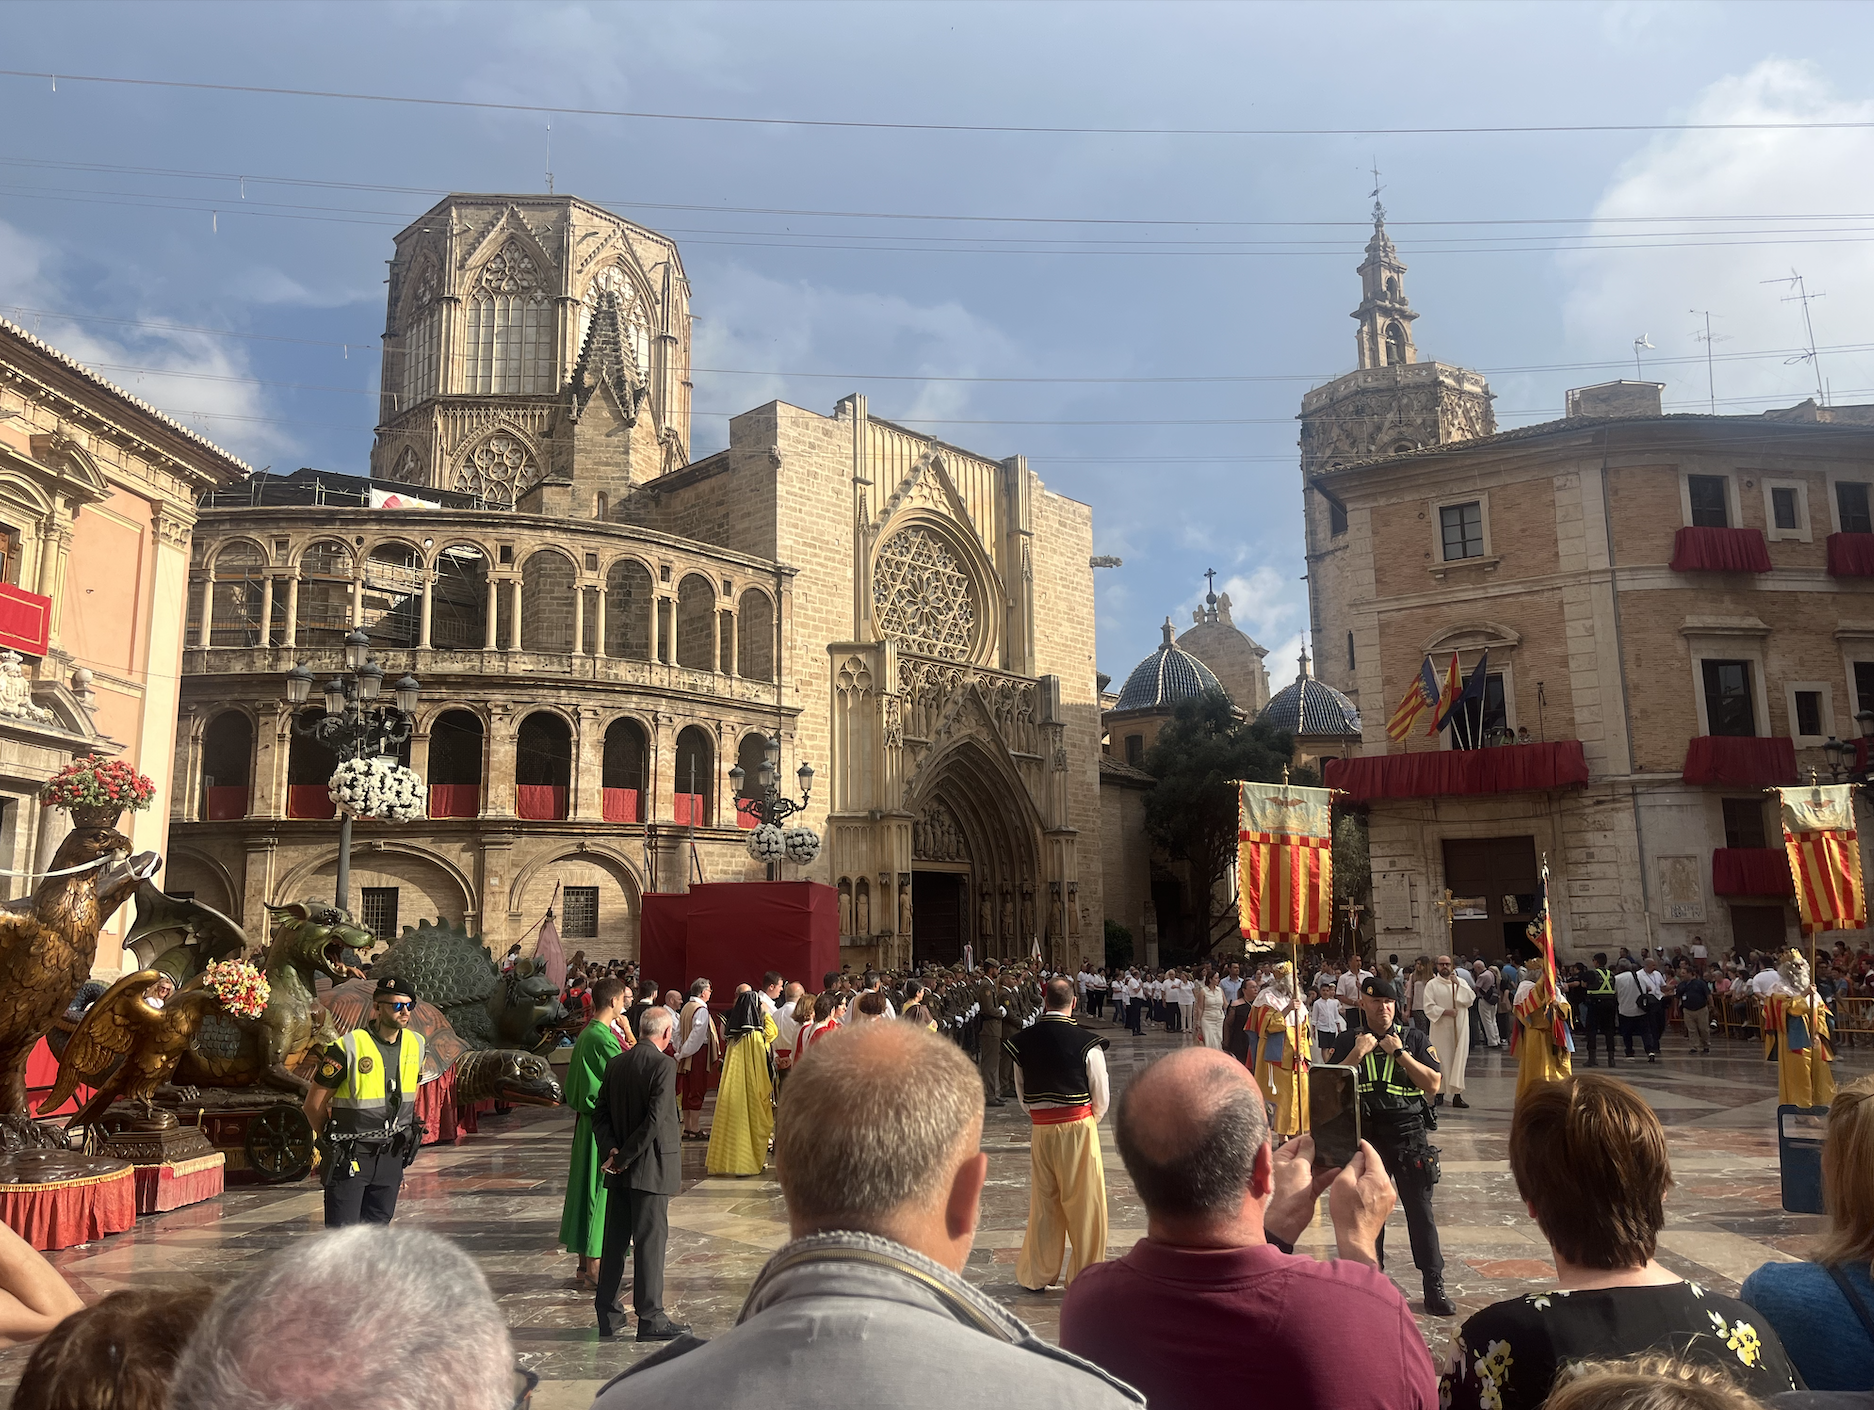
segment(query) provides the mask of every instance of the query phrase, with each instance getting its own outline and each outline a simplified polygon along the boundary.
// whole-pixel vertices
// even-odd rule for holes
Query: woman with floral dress
[[[1440,1397],[1455,1410],[1538,1410],[1559,1376],[1571,1364],[1655,1352],[1721,1367],[1758,1399],[1801,1387],[1775,1331],[1752,1307],[1678,1277],[1653,1259],[1671,1174],[1662,1126],[1635,1091],[1610,1077],[1585,1072],[1534,1088],[1516,1106],[1510,1137],[1510,1165],[1519,1191],[1551,1248],[1558,1287],[1489,1306],[1466,1320],[1455,1343]]]

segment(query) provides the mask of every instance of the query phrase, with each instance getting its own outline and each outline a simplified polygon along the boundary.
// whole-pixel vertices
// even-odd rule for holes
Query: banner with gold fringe
[[[1820,931],[1861,929],[1867,926],[1867,904],[1852,795],[1852,784],[1810,785],[1777,789],[1785,844],[1804,935],[1812,935]]]
[[[1334,917],[1330,791],[1324,788],[1244,782],[1239,785],[1239,915],[1241,932],[1246,939],[1275,943],[1327,944]]]

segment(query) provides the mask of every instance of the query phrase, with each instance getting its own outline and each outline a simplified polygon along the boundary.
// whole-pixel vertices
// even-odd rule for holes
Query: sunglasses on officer
[[[386,999],[378,999],[374,1001],[376,1006],[390,1009],[396,1012],[406,1012],[414,1009],[415,1005],[413,1000],[400,999],[396,1000]]]

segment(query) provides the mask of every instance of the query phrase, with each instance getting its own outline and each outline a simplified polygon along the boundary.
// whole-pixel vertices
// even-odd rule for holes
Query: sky
[[[1118,680],[1155,647],[1164,617],[1188,625],[1213,568],[1280,685],[1291,679],[1306,619],[1295,415],[1304,391],[1354,366],[1353,311],[1375,177],[1407,275],[1419,355],[1485,371],[1504,428],[1558,417],[1565,389],[1637,373],[1664,382],[1667,409],[1750,414],[1824,392],[1837,402],[1874,401],[1874,261],[1872,8],[1849,4],[660,4],[9,4],[0,73],[0,311],[258,466],[365,473],[391,235],[449,190],[559,191],[595,201],[676,239],[694,291],[695,457],[725,443],[728,416],[777,397],[827,414],[842,395],[865,392],[872,412],[995,458],[1021,453],[1052,489],[1093,506],[1095,550],[1124,560],[1097,573],[1099,665]]]

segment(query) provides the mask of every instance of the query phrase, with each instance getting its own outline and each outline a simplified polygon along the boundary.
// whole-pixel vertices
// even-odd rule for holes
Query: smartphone
[[[1309,1070],[1310,1094],[1310,1131],[1314,1144],[1312,1168],[1318,1171],[1347,1165],[1358,1151],[1361,1138],[1356,1068],[1350,1066],[1314,1065]]]

